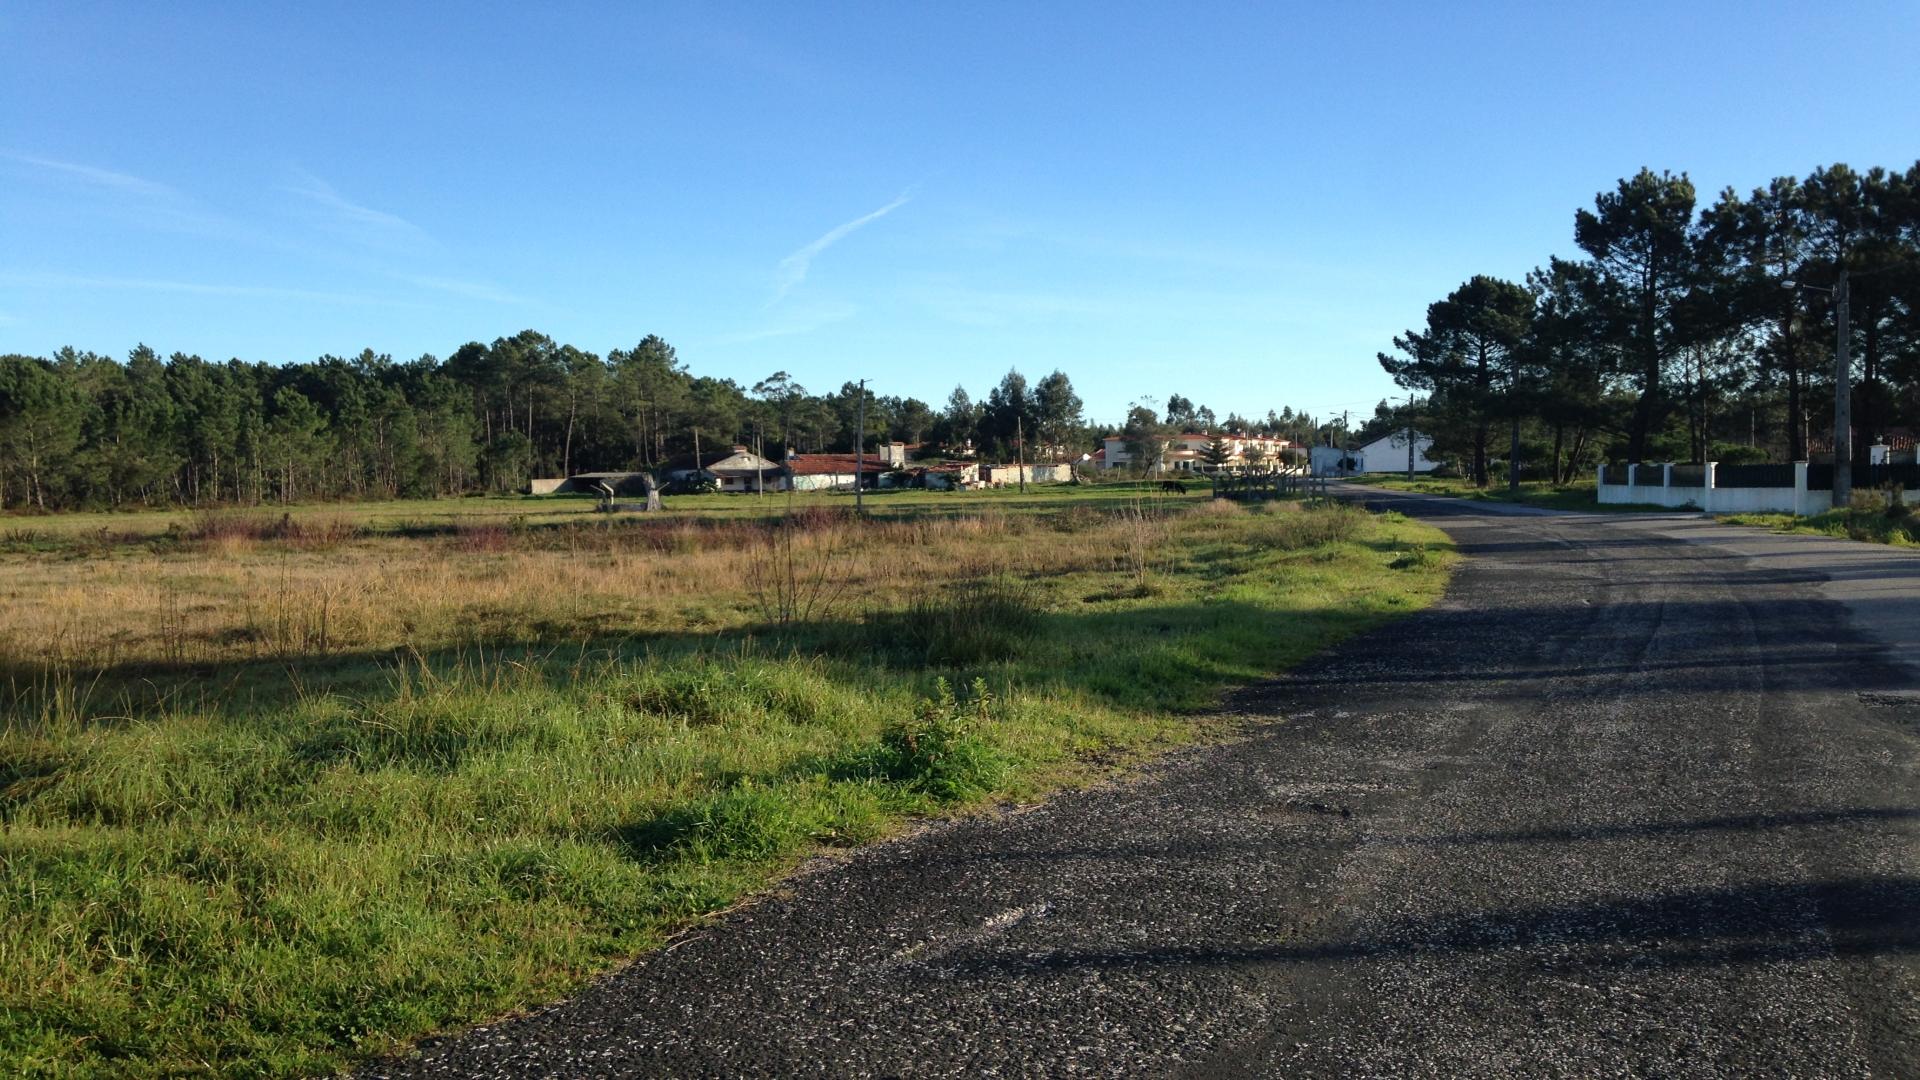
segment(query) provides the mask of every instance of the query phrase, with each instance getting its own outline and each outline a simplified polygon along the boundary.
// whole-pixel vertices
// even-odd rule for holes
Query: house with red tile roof
[[[894,470],[896,466],[870,454],[858,459],[853,453],[840,454],[789,454],[785,467],[788,485],[794,490],[852,490],[858,477],[860,486],[868,488],[878,487],[880,474]]]

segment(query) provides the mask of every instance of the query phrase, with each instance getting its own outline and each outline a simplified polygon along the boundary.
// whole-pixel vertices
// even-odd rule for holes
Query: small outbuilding
[[[871,455],[858,458],[853,454],[790,454],[786,463],[787,478],[793,490],[852,490],[856,484],[864,488],[878,488],[880,475],[893,470],[894,466]]]

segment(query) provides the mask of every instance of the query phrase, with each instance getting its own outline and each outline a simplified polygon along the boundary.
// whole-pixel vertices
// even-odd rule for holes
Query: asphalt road
[[[373,1067],[367,1076],[772,1076],[1179,1075],[1204,1076],[1920,1076],[1920,756],[1920,678],[1902,662],[1920,643],[1876,640],[1920,623],[1920,557],[1882,550],[1866,557],[1850,595],[1824,569],[1854,544],[1759,535],[1659,517],[1495,513],[1454,502],[1371,495],[1441,524],[1469,555],[1443,603],[1233,699],[1233,710],[1266,720],[1241,741],[1176,754],[1142,777],[1017,813],[947,825],[817,867],[781,892],[547,1010],[430,1045],[418,1056]]]

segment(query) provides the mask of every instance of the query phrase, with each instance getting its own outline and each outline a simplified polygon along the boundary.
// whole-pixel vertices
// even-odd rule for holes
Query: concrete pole
[[[1835,367],[1833,508],[1840,509],[1850,506],[1851,486],[1851,423],[1849,331],[1849,279],[1848,270],[1843,261],[1834,290],[1835,314],[1837,329]]]

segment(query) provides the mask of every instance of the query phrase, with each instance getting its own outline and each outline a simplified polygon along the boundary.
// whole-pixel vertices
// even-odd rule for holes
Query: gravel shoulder
[[[1894,551],[1841,560],[1819,538],[1774,536],[1659,515],[1565,514],[1365,490],[1356,496],[1428,518],[1451,533],[1467,556],[1444,602],[1233,697],[1229,710],[1255,720],[1245,739],[1171,755],[1142,776],[1015,813],[949,823],[813,868],[781,890],[549,1009],[429,1044],[414,1056],[370,1065],[364,1076],[1112,1075],[1487,1076],[1920,1076],[1920,687],[1906,659],[1920,636],[1920,560]]]

